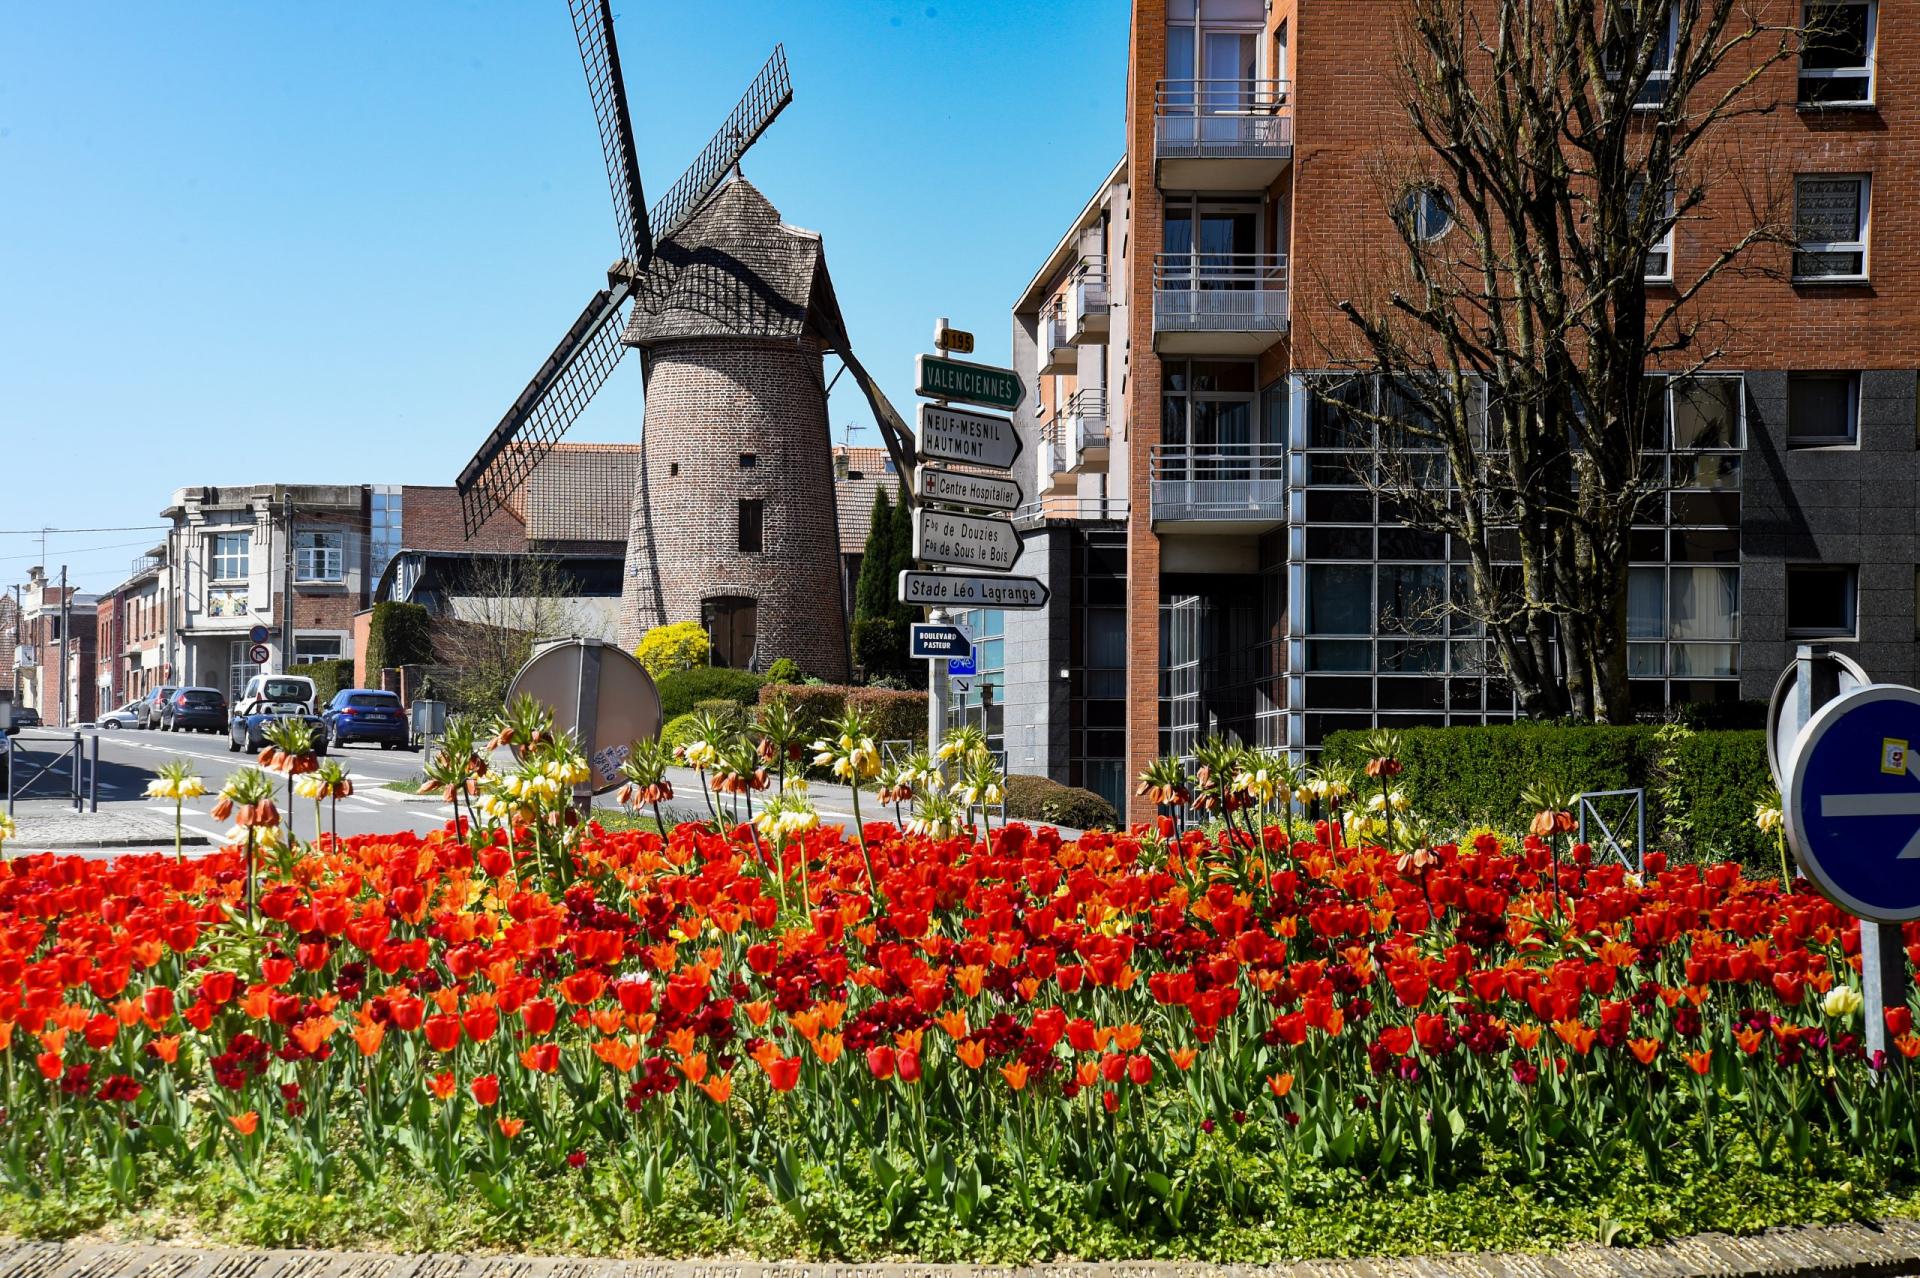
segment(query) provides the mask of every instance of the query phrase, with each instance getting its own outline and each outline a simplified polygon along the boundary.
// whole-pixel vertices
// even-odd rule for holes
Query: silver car
[[[140,726],[138,714],[139,701],[134,701],[101,715],[95,720],[95,726],[102,730],[115,730],[125,728],[136,728]]]

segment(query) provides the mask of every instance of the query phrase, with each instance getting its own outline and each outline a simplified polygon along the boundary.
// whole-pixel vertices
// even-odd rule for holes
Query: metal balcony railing
[[[1110,289],[1106,258],[1102,255],[1088,255],[1082,257],[1069,277],[1069,339],[1077,344],[1102,341],[1109,331]]]
[[[1286,457],[1283,445],[1246,443],[1199,446],[1161,445],[1152,448],[1150,479],[1152,518],[1155,523],[1201,521],[1279,522],[1286,518]]]
[[[1061,493],[1048,496],[1017,508],[1009,517],[1016,527],[1024,531],[1051,522],[1125,522],[1128,516],[1128,503],[1126,497],[1106,496],[1087,496],[1076,493]]]
[[[1156,254],[1153,265],[1155,331],[1241,332],[1286,329],[1289,320],[1288,259],[1286,254],[1165,252]]]
[[[1156,158],[1256,158],[1289,153],[1293,140],[1290,83],[1284,80],[1252,78],[1214,78],[1206,79],[1161,79],[1155,84]]]
[[[1072,372],[1077,368],[1077,354],[1068,336],[1064,296],[1056,295],[1041,308],[1037,330],[1037,348],[1038,372],[1041,376]]]
[[[1094,460],[1104,459],[1108,444],[1108,403],[1105,388],[1085,388],[1077,391],[1068,398],[1062,417],[1070,434],[1070,461],[1076,467],[1088,460],[1088,453],[1096,454]]]
[[[138,576],[143,573],[161,566],[164,561],[165,556],[160,553],[151,552],[133,559],[128,577]]]

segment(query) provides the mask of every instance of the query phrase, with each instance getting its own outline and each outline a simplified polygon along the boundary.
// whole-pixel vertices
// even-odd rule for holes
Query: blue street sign
[[[931,659],[961,657],[971,657],[972,649],[967,634],[957,626],[926,623],[911,623],[910,628],[910,656],[915,659]]]
[[[1911,751],[1920,746],[1920,690],[1889,684],[1872,684],[1853,690],[1826,704],[1813,716],[1792,747],[1783,813],[1787,832],[1802,870],[1830,899],[1861,918],[1881,922],[1900,922],[1920,917],[1920,764]]]
[[[268,627],[261,625],[253,625],[249,631],[249,641],[254,644],[266,643],[270,637]]]
[[[964,657],[949,657],[947,663],[947,672],[950,677],[974,677],[977,673],[975,655],[970,652]]]

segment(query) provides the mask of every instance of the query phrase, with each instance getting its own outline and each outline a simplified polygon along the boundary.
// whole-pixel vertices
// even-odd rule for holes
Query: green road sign
[[[916,357],[917,393],[923,397],[945,399],[1006,409],[1016,408],[1023,398],[1024,388],[1019,378],[1012,370],[923,354]]]

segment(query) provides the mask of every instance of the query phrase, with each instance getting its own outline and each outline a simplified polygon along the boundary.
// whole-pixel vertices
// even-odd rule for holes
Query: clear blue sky
[[[174,488],[209,482],[449,482],[603,278],[618,248],[597,138],[564,0],[256,0],[232,2],[13,5],[0,66],[0,530],[152,524]],[[1014,297],[1121,151],[1127,12],[1119,0],[899,3],[889,0],[615,4],[645,186],[657,199],[719,123],[777,40],[787,45],[796,97],[743,165],[791,223],[820,231],[857,351],[906,413],[912,359],[938,314],[979,333],[979,359],[1005,361]],[[48,563],[67,562],[83,589],[112,587],[150,536],[128,532],[51,535]],[[629,355],[572,438],[637,441],[642,404],[638,359]],[[38,538],[0,531],[0,584],[18,581],[38,558]],[[833,399],[834,424],[863,423],[855,443],[878,443],[864,404],[844,378]]]

